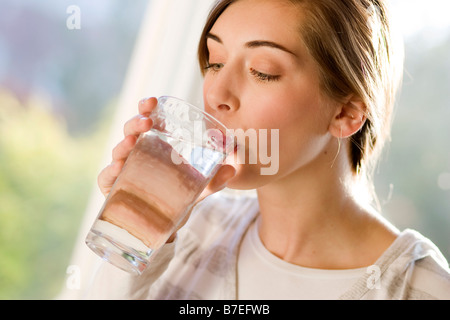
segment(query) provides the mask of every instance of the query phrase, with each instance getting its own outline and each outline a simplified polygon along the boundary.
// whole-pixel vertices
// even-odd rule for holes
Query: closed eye
[[[279,80],[281,76],[277,75],[271,75],[263,73],[252,68],[251,67],[250,72],[251,74],[260,81],[266,82],[270,82]]]

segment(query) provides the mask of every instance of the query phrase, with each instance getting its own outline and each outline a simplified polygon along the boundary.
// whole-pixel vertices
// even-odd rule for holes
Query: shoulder
[[[433,242],[418,232],[410,229],[402,231],[392,245],[387,249],[374,265],[367,269],[367,274],[358,281],[342,298],[345,299],[375,299],[404,300],[431,299],[436,300],[443,299],[445,300],[450,299],[450,269],[447,261],[440,251]]]
[[[380,260],[380,266],[384,271],[383,275],[384,285],[390,299],[450,299],[450,272],[448,263],[443,255],[433,242],[415,230],[405,229],[399,236],[394,243],[386,252]]]
[[[407,229],[400,236],[406,245],[407,244],[405,252],[400,257],[405,257],[402,259],[405,270],[405,275],[408,285],[408,293],[406,298],[411,299],[450,299],[450,272],[449,265],[446,259],[434,243],[430,240],[418,232],[413,230]]]

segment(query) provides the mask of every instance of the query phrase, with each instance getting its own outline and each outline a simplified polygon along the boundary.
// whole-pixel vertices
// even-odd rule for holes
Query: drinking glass
[[[159,98],[157,107],[152,111],[150,117],[153,121],[152,129],[140,135],[112,189],[101,209],[86,238],[86,244],[102,258],[123,270],[139,275],[145,270],[155,252],[163,246],[192,208],[199,196],[218,170],[234,147],[234,137],[224,125],[202,110],[177,98],[165,96]]]

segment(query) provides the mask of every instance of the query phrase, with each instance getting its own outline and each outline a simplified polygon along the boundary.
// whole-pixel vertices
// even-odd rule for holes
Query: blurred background
[[[95,0],[3,0],[0,15],[0,299],[54,299],[66,285],[75,248],[86,233],[80,232],[83,224],[90,225],[92,214],[100,209],[101,202],[96,185],[97,174],[109,161],[111,146],[117,142],[126,115],[136,113],[138,100],[148,94],[157,96],[162,93],[179,96],[197,104],[201,102],[199,76],[195,70],[196,43],[211,0]],[[401,229],[410,228],[416,229],[436,243],[444,255],[450,260],[450,119],[450,23],[447,17],[450,7],[448,0],[392,0],[395,17],[404,37],[406,56],[405,76],[395,115],[392,141],[377,170],[376,185],[384,215]],[[173,65],[175,59],[178,65],[170,68],[160,64],[165,51],[154,51],[168,39],[178,47],[165,44],[160,46],[171,53],[168,66]],[[180,75],[180,54],[187,65],[177,86],[173,85],[173,74]],[[169,28],[178,35],[167,34]],[[145,77],[152,72],[153,78]]]

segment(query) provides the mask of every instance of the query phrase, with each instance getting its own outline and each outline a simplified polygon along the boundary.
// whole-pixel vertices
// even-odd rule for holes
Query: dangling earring
[[[338,143],[338,149],[336,154],[331,164],[331,168],[333,168],[335,162],[340,152],[341,148],[341,142],[342,130],[342,126],[340,126],[340,134],[338,138],[337,137]]]

